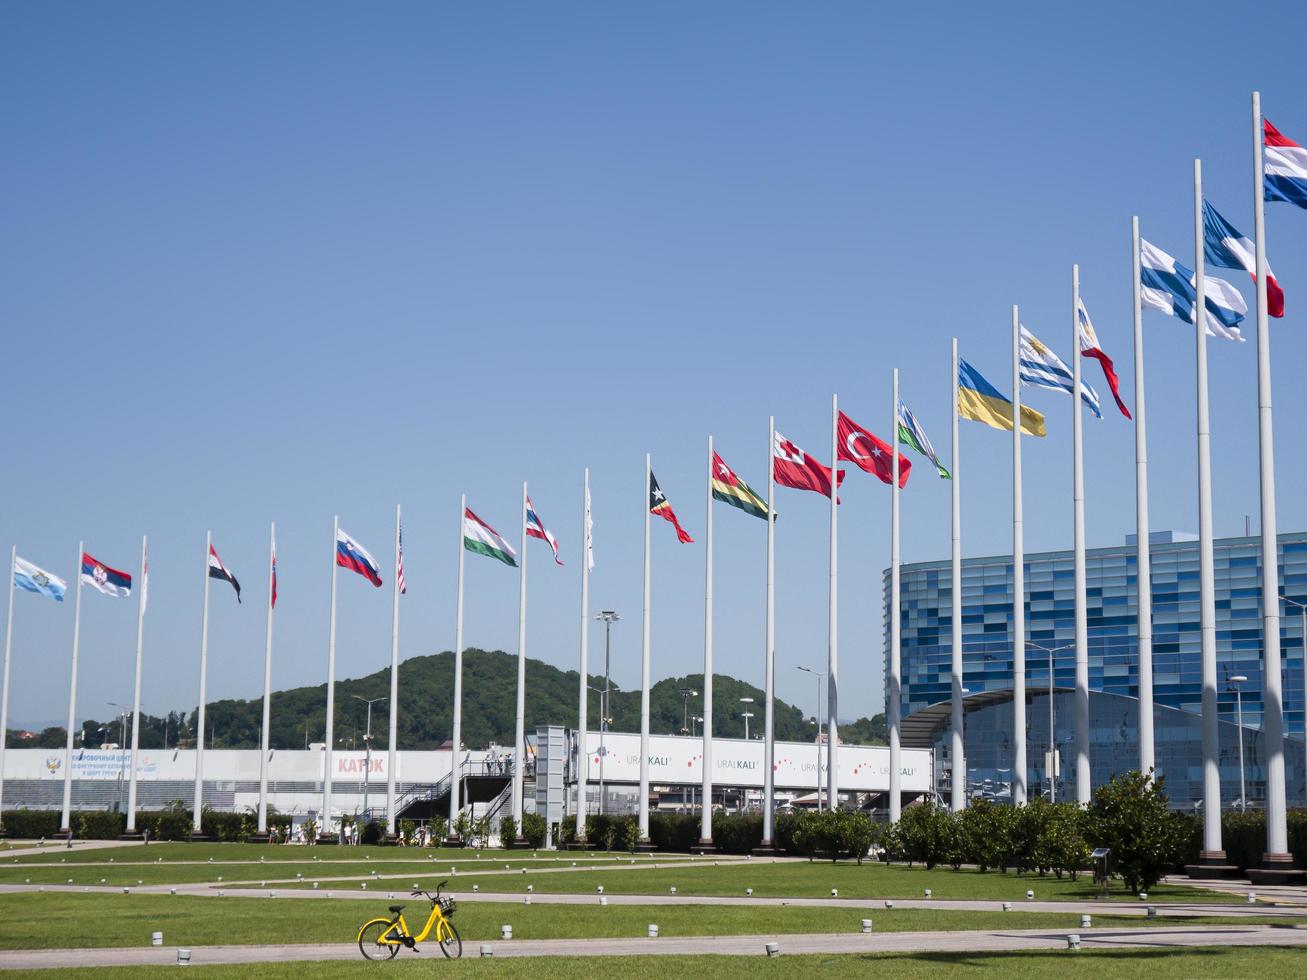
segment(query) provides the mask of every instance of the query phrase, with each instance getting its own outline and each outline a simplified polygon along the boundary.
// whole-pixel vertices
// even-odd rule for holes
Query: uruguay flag
[[[382,583],[378,564],[366,550],[342,530],[337,529],[336,565],[363,575],[376,587],[380,587]]]
[[[1169,255],[1145,240],[1140,239],[1141,296],[1142,304],[1190,323],[1195,323],[1193,308],[1196,301],[1195,275]],[[1205,275],[1206,334],[1240,341],[1244,340],[1238,326],[1247,312],[1247,306],[1237,289],[1222,279]]]
[[[1307,150],[1281,134],[1269,121],[1263,119],[1264,135],[1264,192],[1266,201],[1284,201],[1307,209]]]
[[[1252,241],[1238,231],[1205,199],[1203,203],[1204,225],[1204,251],[1207,261],[1220,268],[1245,269],[1256,283],[1256,268],[1255,247]],[[1267,303],[1269,315],[1276,318],[1284,316],[1284,295],[1267,262]]]

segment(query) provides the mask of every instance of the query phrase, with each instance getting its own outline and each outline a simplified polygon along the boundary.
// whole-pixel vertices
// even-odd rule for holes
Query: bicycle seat
[[[405,907],[402,905],[392,905],[388,907],[390,912],[398,914]]]

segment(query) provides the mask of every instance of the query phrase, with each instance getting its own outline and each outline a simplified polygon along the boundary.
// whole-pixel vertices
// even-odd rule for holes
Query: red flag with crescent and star
[[[838,456],[840,460],[852,462],[863,470],[876,476],[888,486],[893,483],[893,450],[890,445],[854,422],[845,413],[839,412],[837,430]],[[899,488],[905,487],[913,464],[900,452],[899,457]]]
[[[775,431],[773,450],[773,478],[777,484],[792,488],[817,492],[831,497],[831,469],[821,464],[779,433]],[[846,472],[839,470],[837,479],[841,485]]]

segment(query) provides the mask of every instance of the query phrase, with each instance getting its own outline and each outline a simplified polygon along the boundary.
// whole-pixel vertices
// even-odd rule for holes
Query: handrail
[[[452,771],[433,784],[414,785],[396,800],[396,813],[400,812],[412,803],[444,796],[449,790],[454,775]],[[503,762],[483,757],[477,760],[465,759],[460,763],[458,776],[460,780],[469,776],[511,776],[514,768],[513,759],[508,759]]]

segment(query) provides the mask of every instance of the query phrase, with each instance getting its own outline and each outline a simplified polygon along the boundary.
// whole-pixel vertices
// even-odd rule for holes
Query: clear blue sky
[[[763,486],[768,413],[788,437],[825,460],[831,392],[855,419],[883,435],[890,417],[890,367],[901,367],[904,395],[943,453],[948,453],[948,339],[1006,392],[1010,303],[1041,338],[1070,357],[1070,264],[1081,263],[1083,294],[1132,404],[1128,219],[1139,212],[1146,237],[1192,264],[1190,161],[1203,156],[1212,202],[1251,235],[1249,91],[1262,89],[1266,114],[1288,135],[1307,140],[1300,3],[1170,8],[1134,3],[1052,11],[861,4],[453,5],[448,4],[9,4],[0,14],[5,150],[0,156],[6,428],[0,543],[72,580],[78,538],[100,559],[135,573],[142,532],[152,538],[145,705],[152,712],[195,705],[205,528],[247,591],[243,607],[214,583],[209,695],[253,697],[261,690],[268,521],[278,521],[281,580],[274,682],[279,688],[325,680],[331,515],[388,564],[394,503],[404,504],[409,594],[403,601],[403,657],[452,646],[458,495],[515,542],[522,479],[568,560],[561,570],[532,542],[528,654],[566,668],[577,663],[581,467],[592,467],[597,558],[592,608],[618,608],[613,672],[625,687],[638,685],[643,453],[691,534],[703,531],[705,436],[754,487]],[[882,570],[888,562],[888,488],[853,472],[841,513],[841,715],[874,712],[882,702]],[[822,497],[778,489],[778,693],[812,710],[812,684],[793,667],[825,664],[827,516]],[[1272,204],[1268,218],[1271,262],[1286,290],[1289,316],[1274,325],[1280,529],[1307,528],[1303,452],[1307,213]],[[1192,328],[1147,313],[1154,527],[1196,528]],[[1216,532],[1235,535],[1257,511],[1255,345],[1211,342]],[[762,682],[763,523],[723,507],[717,512],[717,669]],[[10,719],[21,724],[65,715],[73,608],[18,594]],[[654,677],[701,669],[703,552],[654,526]],[[1070,398],[1033,391],[1051,434],[1026,452],[1026,545],[1033,551],[1071,546]],[[1010,549],[1010,441],[994,430],[963,423],[964,550],[972,556]],[[1086,424],[1088,543],[1116,545],[1133,526],[1133,429],[1113,410]],[[80,715],[109,716],[107,701],[130,703],[136,603],[84,595]],[[341,575],[339,677],[374,671],[389,660],[390,592]],[[468,557],[467,643],[516,649],[517,575],[499,563]],[[905,561],[948,557],[948,485],[920,466],[903,497]]]

